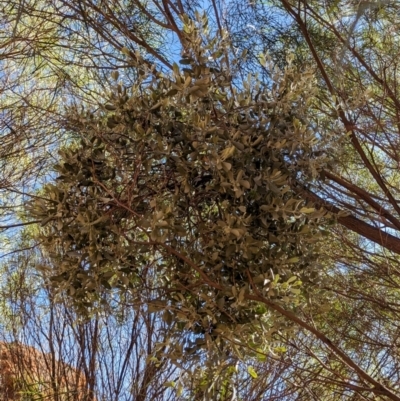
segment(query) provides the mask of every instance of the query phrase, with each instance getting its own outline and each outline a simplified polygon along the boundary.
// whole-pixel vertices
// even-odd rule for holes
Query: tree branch
[[[373,226],[351,215],[343,216],[339,216],[338,214],[341,210],[307,189],[302,189],[300,192],[305,198],[322,207],[328,211],[334,213],[337,217],[338,222],[352,231],[368,239],[393,252],[400,254],[400,239]]]

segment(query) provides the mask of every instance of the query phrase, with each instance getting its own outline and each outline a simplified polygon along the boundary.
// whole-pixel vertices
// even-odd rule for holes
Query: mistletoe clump
[[[150,308],[164,310],[165,319],[202,335],[225,333],[232,329],[261,321],[269,315],[265,308],[246,299],[246,294],[254,291],[278,302],[296,305],[300,299],[302,282],[313,274],[316,253],[313,246],[318,236],[318,224],[324,213],[302,199],[299,190],[317,175],[321,167],[325,166],[325,144],[317,139],[307,120],[307,109],[312,99],[313,76],[306,71],[300,72],[290,64],[281,72],[262,59],[262,63],[270,75],[270,82],[264,85],[253,76],[241,82],[229,66],[222,45],[214,40],[204,43],[194,23],[187,21],[188,46],[180,68],[175,64],[172,75],[163,75],[137,61],[138,80],[131,90],[117,84],[108,102],[97,112],[69,110],[68,129],[81,137],[80,143],[60,151],[61,160],[56,167],[59,176],[31,206],[31,213],[42,220],[41,236],[54,263],[51,272],[52,283],[86,306],[99,300],[99,289],[130,291],[137,302],[149,302]]]

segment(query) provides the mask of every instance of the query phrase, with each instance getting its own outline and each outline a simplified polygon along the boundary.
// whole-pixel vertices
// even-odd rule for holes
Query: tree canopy
[[[399,109],[397,74],[399,7],[396,2],[303,1],[283,0],[197,4],[190,1],[112,1],[46,2],[36,1],[9,2],[1,9],[3,37],[1,119],[1,188],[3,300],[2,334],[7,341],[19,340],[50,353],[53,366],[61,360],[84,373],[88,399],[285,400],[400,400],[398,335],[400,226],[398,184]],[[52,394],[63,399],[60,375],[53,368]]]

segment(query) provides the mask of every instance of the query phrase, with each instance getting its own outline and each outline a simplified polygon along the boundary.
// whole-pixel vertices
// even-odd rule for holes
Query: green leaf
[[[313,213],[315,210],[315,208],[310,208],[304,207],[300,209],[300,212],[303,213],[310,214],[308,213]]]
[[[253,379],[256,379],[258,376],[256,372],[252,366],[248,366],[247,369],[248,372]]]
[[[264,67],[266,67],[267,62],[266,61],[265,55],[262,52],[259,56],[259,60],[260,64]]]

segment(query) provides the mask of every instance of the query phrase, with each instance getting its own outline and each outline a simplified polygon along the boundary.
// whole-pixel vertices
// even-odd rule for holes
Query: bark
[[[339,216],[340,209],[309,190],[303,189],[300,192],[305,198],[311,201],[318,206],[322,207],[333,214],[337,215],[337,222],[354,232],[375,243],[395,253],[400,254],[400,238],[395,237],[395,236],[383,231],[379,228],[369,224],[357,218],[350,214],[345,216]]]

